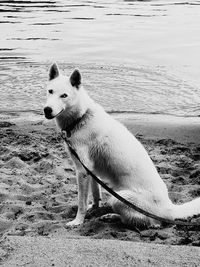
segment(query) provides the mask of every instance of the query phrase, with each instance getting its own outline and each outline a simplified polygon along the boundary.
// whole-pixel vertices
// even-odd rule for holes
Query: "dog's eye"
[[[53,94],[53,90],[51,89],[47,92],[49,92],[49,94]]]
[[[67,93],[66,95],[65,93],[60,96],[62,98],[66,98],[67,97]]]

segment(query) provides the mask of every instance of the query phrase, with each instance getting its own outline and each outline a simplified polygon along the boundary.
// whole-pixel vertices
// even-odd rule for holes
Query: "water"
[[[104,106],[108,111],[124,112],[171,114],[185,116],[200,116],[200,32],[199,28],[200,22],[200,1],[163,0],[145,1],[102,0],[90,1],[82,0],[72,1],[38,1],[33,0],[29,1],[0,1],[0,111],[26,111],[30,110],[41,111],[45,100],[45,87],[48,75],[48,68],[53,61],[57,61],[64,72],[68,75],[75,66],[81,69],[83,77],[83,82],[92,97]]]

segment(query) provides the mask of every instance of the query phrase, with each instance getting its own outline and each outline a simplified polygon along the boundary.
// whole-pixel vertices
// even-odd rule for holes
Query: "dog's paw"
[[[120,215],[114,213],[111,213],[103,215],[100,217],[100,220],[108,223],[112,223],[121,222],[121,218]]]
[[[163,228],[161,224],[157,223],[158,224],[154,223],[156,224],[151,224],[149,227],[149,229],[159,230]]]
[[[83,222],[79,220],[75,219],[65,224],[65,227],[68,228],[73,228],[78,226],[82,224]]]

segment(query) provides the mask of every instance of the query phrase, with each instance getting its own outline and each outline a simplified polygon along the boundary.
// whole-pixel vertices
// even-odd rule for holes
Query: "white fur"
[[[46,106],[51,106],[54,115],[58,114],[63,108],[64,110],[56,119],[57,124],[60,129],[64,129],[77,118],[89,111],[88,115],[79,129],[74,131],[69,139],[72,145],[76,150],[79,156],[86,166],[110,186],[113,190],[117,192],[125,198],[146,210],[162,217],[171,219],[188,217],[196,214],[200,214],[200,198],[181,205],[174,205],[169,198],[167,187],[159,175],[152,161],[141,143],[128,131],[126,127],[106,113],[103,108],[92,100],[82,86],[77,89],[70,84],[70,79],[59,74],[59,76],[49,82],[48,87],[54,90],[55,94],[48,96]],[[77,167],[78,173],[78,211],[75,219],[67,225],[77,225],[83,223],[88,206],[87,202],[90,179],[86,174],[79,162],[72,156]],[[114,211],[120,215],[123,222],[130,225],[153,225],[157,222],[129,208],[112,196],[110,201]],[[99,187],[93,180],[92,187],[93,196],[95,206],[98,206],[100,197]],[[64,92],[68,94],[67,99],[62,100],[58,97]]]

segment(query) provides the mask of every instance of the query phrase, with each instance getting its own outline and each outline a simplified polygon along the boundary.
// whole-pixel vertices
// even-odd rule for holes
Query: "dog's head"
[[[47,100],[44,109],[44,113],[46,118],[48,119],[52,119],[59,116],[60,115],[66,110],[70,110],[70,108],[74,106],[77,99],[77,95],[79,88],[80,90],[81,82],[81,76],[79,70],[75,69],[70,76],[70,77],[63,76],[60,72],[58,67],[56,63],[54,63],[51,67],[49,73],[49,81],[47,87]]]

